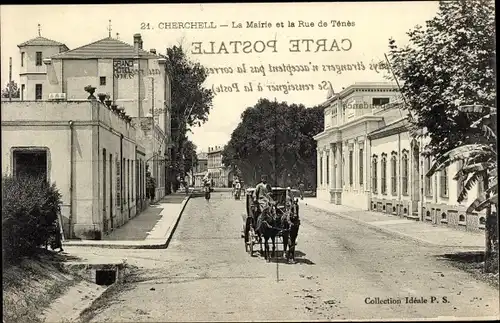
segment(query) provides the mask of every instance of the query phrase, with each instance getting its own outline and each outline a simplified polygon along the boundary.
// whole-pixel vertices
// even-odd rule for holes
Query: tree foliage
[[[199,126],[207,121],[212,105],[213,94],[211,89],[204,88],[204,83],[208,75],[205,69],[201,64],[193,62],[189,59],[181,46],[174,46],[167,49],[167,66],[171,79],[171,128],[175,151],[173,163],[177,168],[177,172],[182,172],[182,157],[187,155],[181,151],[188,140],[186,133],[192,126]]]
[[[273,102],[266,99],[260,99],[254,107],[247,108],[241,115],[241,122],[233,132],[230,140],[223,152],[223,162],[226,166],[233,167],[239,170],[245,183],[255,184],[262,174],[267,174],[272,184],[283,185],[291,185],[288,181],[288,174],[295,185],[299,179],[303,179],[307,184],[314,186],[316,181],[316,143],[312,137],[322,131],[324,118],[323,108],[317,107],[307,109],[302,105]]]
[[[188,173],[196,167],[198,163],[197,154],[196,150],[197,148],[195,144],[190,140],[186,140],[184,143],[184,148],[183,150],[185,163],[184,161],[184,173]]]
[[[14,81],[12,81],[6,85],[5,89],[2,90],[1,95],[2,98],[9,98],[9,91],[11,94],[11,98],[20,98],[20,90],[17,83]]]
[[[389,43],[390,51],[389,55],[394,73],[403,83],[401,91],[414,118],[414,125],[418,128],[425,128],[430,140],[425,153],[436,156],[464,144],[481,141],[482,129],[471,127],[471,121],[468,115],[458,108],[463,105],[481,105],[493,107],[496,99],[494,62],[495,58],[495,15],[493,2],[486,0],[461,0],[459,1],[441,1],[437,16],[427,22],[427,28],[417,27],[408,33],[410,39],[408,46],[400,47],[391,39]]]
[[[426,28],[418,26],[408,33],[410,39],[408,45],[400,48],[392,38],[389,42],[391,64],[396,78],[403,81],[401,92],[409,110],[413,126],[417,129],[424,129],[421,133],[430,140],[423,153],[435,157],[435,163],[426,176],[430,176],[454,163],[461,161],[461,166],[453,179],[463,181],[463,190],[459,193],[458,200],[463,201],[467,194],[477,182],[482,182],[487,190],[473,202],[469,208],[469,212],[486,209],[487,224],[486,235],[492,234],[493,226],[490,226],[491,205],[497,205],[497,163],[495,61],[495,12],[494,3],[489,0],[461,0],[457,1],[441,1],[437,15],[426,24]],[[487,254],[490,247],[487,241]]]
[[[204,83],[208,75],[204,66],[189,60],[182,47],[174,46],[167,49],[167,64],[171,79],[171,89],[172,115],[176,121],[181,117],[185,116],[186,112],[192,109],[191,113],[187,119],[187,126],[200,125],[208,120],[208,116],[212,107],[212,103],[213,95],[212,90],[204,87]]]
[[[44,178],[36,178],[25,176],[18,178],[4,176],[2,180],[2,250],[7,260],[14,262],[24,256],[31,256],[35,254],[39,247],[47,243],[54,232],[53,230],[60,212],[61,196],[55,185],[49,185]]]

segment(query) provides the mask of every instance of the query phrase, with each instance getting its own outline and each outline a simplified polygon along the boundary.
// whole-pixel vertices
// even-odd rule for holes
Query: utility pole
[[[8,87],[9,97],[9,101],[12,101],[12,57],[9,57],[9,82]]]
[[[191,107],[188,109],[186,109],[184,115],[181,117],[179,117],[179,127],[178,125],[179,131],[179,138],[180,140],[181,132],[187,125],[188,120],[191,114],[195,104],[193,103]],[[180,160],[180,171],[184,177],[185,167],[184,144],[184,141],[179,140],[180,148],[179,146]]]

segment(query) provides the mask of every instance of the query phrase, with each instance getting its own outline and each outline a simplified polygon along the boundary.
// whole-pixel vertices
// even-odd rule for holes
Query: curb
[[[428,245],[432,246],[449,247],[458,247],[462,248],[471,249],[475,248],[476,249],[481,248],[478,246],[465,246],[447,245],[443,245],[439,244],[420,238],[415,237],[401,232],[381,227],[355,218],[342,213],[335,212],[326,210],[320,207],[309,204],[308,205],[306,201],[305,205],[334,215],[343,218],[350,220],[369,227],[377,231],[390,234],[394,236],[400,236],[398,237],[409,239],[419,243]]]
[[[186,206],[192,195],[188,195],[182,202],[180,211],[176,218],[172,227],[165,234],[167,240],[161,239],[154,239],[157,241],[145,242],[145,240],[131,241],[109,241],[108,243],[104,243],[93,240],[74,241],[68,242],[64,242],[62,246],[83,247],[96,247],[112,249],[162,249],[167,248],[180,220]]]
[[[171,227],[170,231],[167,231],[166,236],[167,234],[167,238],[164,244],[163,248],[167,248],[179,223],[182,215],[186,206],[188,202],[191,198],[191,194],[190,194],[183,200],[182,204],[181,209],[175,221],[173,226]]]

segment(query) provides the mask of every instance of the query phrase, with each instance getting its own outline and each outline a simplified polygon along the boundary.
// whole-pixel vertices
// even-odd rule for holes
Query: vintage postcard
[[[1,5],[1,101],[3,304],[4,322],[157,322],[274,321],[499,320],[499,302],[495,6],[492,0],[358,2],[41,5]]]

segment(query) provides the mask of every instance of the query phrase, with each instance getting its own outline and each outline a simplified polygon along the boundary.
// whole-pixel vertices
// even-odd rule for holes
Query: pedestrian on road
[[[305,186],[302,180],[301,180],[299,184],[300,197],[302,201],[304,197],[304,192]]]
[[[156,183],[155,179],[151,177],[150,171],[149,173],[148,171],[146,174],[146,188],[147,198],[150,199],[150,200],[152,204],[155,200],[155,197]]]
[[[56,220],[53,226],[53,239],[51,245],[52,250],[60,249],[59,250],[59,252],[63,252],[64,250],[62,246],[62,240],[61,229],[59,223],[60,222]]]

